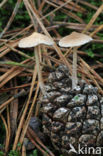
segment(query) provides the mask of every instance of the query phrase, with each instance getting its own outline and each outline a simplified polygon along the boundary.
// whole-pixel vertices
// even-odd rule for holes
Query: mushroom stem
[[[77,85],[78,81],[77,76],[77,49],[75,48],[73,48],[73,66],[72,79],[72,89],[74,89]]]
[[[45,89],[42,77],[40,64],[39,59],[38,52],[38,48],[40,47],[36,46],[34,49],[34,53],[36,61],[37,69],[38,76],[39,82],[40,87],[43,94],[44,96],[45,92]]]

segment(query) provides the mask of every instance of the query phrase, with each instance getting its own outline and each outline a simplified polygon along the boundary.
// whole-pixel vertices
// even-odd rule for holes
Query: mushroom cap
[[[82,33],[72,32],[71,34],[64,37],[59,41],[59,46],[64,47],[71,47],[80,46],[91,41],[92,40],[93,40],[91,37]]]
[[[35,32],[33,33],[29,36],[22,39],[20,41],[18,44],[19,47],[22,48],[27,48],[34,47],[40,44],[51,45],[55,44],[54,43],[52,39],[47,36],[46,35]]]

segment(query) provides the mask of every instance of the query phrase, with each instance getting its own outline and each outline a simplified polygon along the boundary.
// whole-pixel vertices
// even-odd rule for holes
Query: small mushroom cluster
[[[75,89],[77,86],[78,81],[77,76],[77,51],[76,47],[79,46],[80,46],[87,43],[91,41],[93,39],[89,36],[81,33],[73,32],[71,34],[62,38],[59,42],[59,46],[62,47],[73,47],[73,64],[72,81],[72,89]],[[35,51],[35,56],[37,68],[38,75],[40,86],[41,89],[44,95],[45,95],[45,87],[43,83],[42,78],[39,59],[38,53],[38,49],[39,45],[43,44],[51,46],[53,46],[54,42],[51,38],[43,34],[42,34],[35,32],[29,36],[25,38],[21,39],[18,45],[21,48],[26,48],[35,47],[34,53]]]

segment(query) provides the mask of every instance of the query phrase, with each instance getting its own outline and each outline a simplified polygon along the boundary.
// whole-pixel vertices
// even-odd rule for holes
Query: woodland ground
[[[35,62],[33,48],[24,49],[18,48],[18,43],[20,39],[26,36],[29,36],[32,32],[37,31],[46,34],[48,37],[49,33],[55,42],[55,44],[53,47],[47,46],[42,46],[42,50],[39,50],[39,54],[40,64],[42,67],[42,71],[43,81],[46,82],[48,78],[49,73],[60,64],[63,63],[67,65],[70,71],[72,71],[72,49],[62,48],[58,47],[58,42],[60,39],[62,37],[69,34],[74,31],[81,32],[85,33],[93,37],[92,43],[87,44],[78,48],[78,77],[82,78],[87,82],[92,84],[97,87],[98,87],[100,94],[103,94],[103,1],[101,0],[95,1],[97,0],[68,0],[70,1],[64,0],[0,0],[0,156],[8,155],[9,156],[24,156],[28,155],[33,156],[47,155],[54,156],[54,149],[51,144],[49,146],[44,142],[43,144],[29,129],[28,124],[31,116],[39,116],[40,107],[38,103],[38,99],[42,94],[39,88],[39,83],[35,66]],[[34,150],[27,152],[24,144],[24,140],[25,136],[29,138],[33,143],[36,147]],[[50,149],[51,151],[47,150]]]

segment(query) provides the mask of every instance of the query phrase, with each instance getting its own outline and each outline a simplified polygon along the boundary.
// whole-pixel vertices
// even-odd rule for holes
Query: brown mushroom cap
[[[34,47],[40,44],[51,45],[55,44],[54,43],[52,39],[47,36],[46,35],[35,32],[33,34],[28,37],[26,37],[20,40],[19,44],[17,45],[21,48],[27,48]]]
[[[59,42],[59,46],[64,47],[73,47],[80,46],[91,41],[92,40],[94,40],[89,36],[81,33],[73,32],[71,34],[62,38]]]

